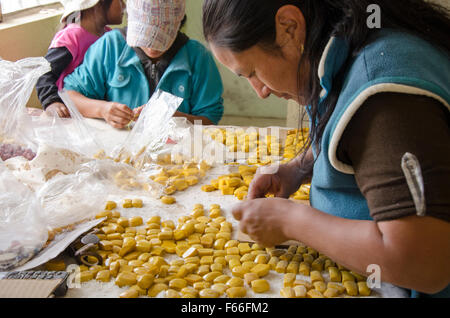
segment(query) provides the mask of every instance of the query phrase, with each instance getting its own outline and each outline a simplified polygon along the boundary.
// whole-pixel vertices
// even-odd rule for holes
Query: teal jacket
[[[83,63],[64,79],[64,86],[66,90],[74,90],[89,98],[116,102],[125,104],[132,109],[146,104],[151,96],[150,87],[141,62],[134,50],[128,46],[125,39],[118,29],[105,34],[90,47],[86,53]],[[157,88],[185,99],[177,111],[197,116],[203,116],[208,118],[216,125],[223,116],[223,101],[222,97],[223,89],[221,77],[213,58],[203,45],[194,40],[189,40],[176,54],[161,78]]]
[[[351,62],[346,72],[344,83],[335,109],[324,131],[321,143],[321,151],[319,155],[315,154],[315,162],[310,194],[311,205],[321,211],[344,218],[360,220],[372,220],[366,199],[362,194],[356,182],[353,168],[338,160],[337,151],[340,140],[346,127],[356,112],[370,96],[383,92],[392,92],[423,95],[437,99],[450,110],[450,60],[446,53],[427,42],[410,34],[392,30],[381,30],[374,35],[371,41]],[[332,38],[326,48],[319,67],[319,74],[323,91],[321,97],[322,102],[331,90],[335,76],[342,67],[349,54],[349,49],[346,42],[338,38]],[[436,296],[443,296],[450,297],[450,286]],[[412,296],[419,296],[414,291]]]

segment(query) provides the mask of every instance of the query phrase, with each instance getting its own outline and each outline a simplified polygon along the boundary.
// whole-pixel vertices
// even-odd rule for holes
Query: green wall
[[[224,97],[225,116],[255,117],[286,118],[287,112],[287,102],[276,97],[272,96],[267,99],[263,100],[258,97],[251,86],[246,79],[240,78],[216,61],[220,71],[224,85]],[[205,44],[202,29],[202,6],[203,0],[186,0],[186,7],[187,21],[184,30],[189,37],[200,41]]]

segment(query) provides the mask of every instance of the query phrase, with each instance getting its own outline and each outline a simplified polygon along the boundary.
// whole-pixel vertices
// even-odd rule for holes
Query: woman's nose
[[[256,79],[249,79],[249,81],[251,85],[257,94],[261,99],[265,99],[269,97],[271,93],[270,89],[260,81]]]

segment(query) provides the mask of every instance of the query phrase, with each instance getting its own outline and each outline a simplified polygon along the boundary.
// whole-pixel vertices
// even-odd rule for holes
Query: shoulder
[[[88,50],[89,54],[95,54],[93,55],[99,54],[99,52],[103,53],[107,53],[109,55],[120,55],[124,49],[128,47],[125,39],[119,30],[113,30],[106,33],[102,36],[94,43],[91,46]]]
[[[450,71],[450,64],[448,56],[444,50],[417,36],[407,32],[385,29],[374,34],[357,59],[367,67],[367,71],[369,78],[375,78],[378,76],[393,77],[397,76],[408,77],[423,77],[425,81],[433,79],[437,76],[447,76]]]
[[[127,45],[124,37],[118,29],[117,29],[112,30],[107,32],[96,41],[96,43],[101,43],[98,45],[106,45],[106,44],[110,45],[121,46],[122,47]]]
[[[84,28],[77,24],[70,24],[68,25],[58,32],[57,32],[55,36],[80,36],[86,33],[87,32]]]
[[[63,29],[57,32],[53,38],[52,42],[50,47],[53,48],[58,47],[65,46],[76,43],[80,39],[86,34],[86,31],[80,26],[76,24],[70,24]]]
[[[396,93],[431,97],[446,106],[450,109],[450,87],[444,83],[450,83],[450,62],[446,54],[441,49],[418,37],[408,33],[389,29],[378,31],[372,35],[369,42],[354,59],[344,81],[336,107],[326,131],[329,136],[328,142],[328,154],[330,162],[336,170],[346,173],[353,173],[352,168],[339,162],[336,156],[336,152],[343,133],[357,111],[370,97],[380,93]]]
[[[172,60],[170,70],[183,70],[188,71],[191,75],[196,73],[200,70],[208,69],[209,70],[213,69],[213,66],[216,67],[214,60],[211,53],[207,50],[205,46],[199,42],[195,40],[189,39],[185,45],[181,47],[175,56]]]
[[[196,40],[190,39],[184,46],[183,48],[193,59],[198,60],[207,57],[212,57],[212,55],[208,50],[203,44]]]
[[[372,34],[369,39],[369,43],[364,48],[365,53],[372,54],[380,53],[380,50],[390,50],[394,52],[402,54],[417,55],[432,51],[435,54],[444,54],[443,50],[435,46],[431,43],[420,37],[409,32],[392,29],[382,29]]]
[[[193,39],[189,39],[185,45],[186,48],[192,50],[200,51],[205,52],[207,51],[206,47],[201,43],[198,41]]]

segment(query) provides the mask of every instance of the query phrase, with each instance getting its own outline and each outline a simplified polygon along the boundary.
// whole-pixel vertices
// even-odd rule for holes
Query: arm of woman
[[[87,51],[84,57],[83,63],[76,68],[72,73],[65,78],[64,84],[65,89],[77,108],[84,117],[93,118],[102,118],[112,126],[119,129],[125,127],[134,117],[133,111],[126,105],[119,103],[104,100],[107,92],[107,80],[108,76],[107,72],[115,65],[114,47],[118,45],[114,41],[114,36],[103,36],[92,45]]]
[[[359,221],[340,218],[323,212],[308,206],[296,203],[285,199],[275,198],[273,199],[258,199],[240,204],[233,209],[233,215],[240,223],[241,231],[265,246],[274,246],[289,240],[296,240],[314,248],[329,257],[334,261],[349,269],[362,274],[366,274],[367,267],[373,263],[381,267],[381,280],[403,287],[427,293],[435,293],[446,287],[450,282],[450,273],[448,269],[450,265],[450,223],[431,217],[422,217],[412,216],[397,220],[377,223],[372,221]]]
[[[56,83],[64,70],[71,62],[73,58],[69,50],[65,47],[59,47],[57,48],[51,48],[46,55],[45,58],[51,65],[51,71],[41,76],[38,80],[36,86],[38,97],[44,110],[56,111],[59,116],[65,118],[70,117],[70,113],[66,107],[58,94],[58,88]]]
[[[388,102],[378,95],[370,99],[356,114],[352,122],[361,123],[362,129],[350,123],[342,139],[349,141],[347,156],[354,168],[356,181],[367,200],[373,221],[359,221],[340,218],[292,201],[280,199],[260,199],[246,202],[236,207],[232,213],[241,221],[241,230],[266,245],[275,245],[290,239],[298,240],[316,249],[346,267],[362,274],[366,273],[367,266],[374,263],[380,266],[382,280],[396,285],[426,293],[436,293],[450,284],[450,226],[449,220],[450,198],[448,183],[450,176],[450,160],[448,115],[441,104],[427,98],[410,100],[403,96],[398,103]],[[400,165],[402,156],[406,152],[411,152],[419,158],[425,183],[425,194],[427,205],[427,217],[418,216]],[[408,120],[404,121],[406,112]]]
[[[126,105],[118,103],[94,99],[89,98],[76,91],[67,91],[67,93],[78,109],[83,116],[89,118],[103,118],[108,123],[115,128],[119,129],[123,128],[134,118],[134,114],[132,110]]]

